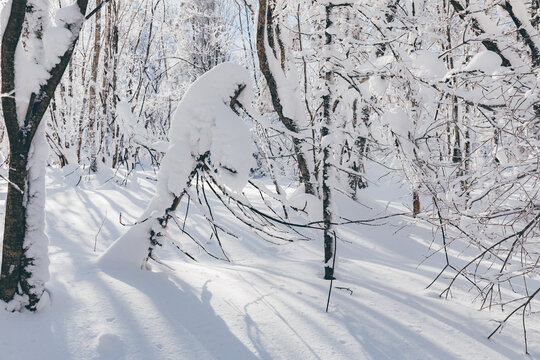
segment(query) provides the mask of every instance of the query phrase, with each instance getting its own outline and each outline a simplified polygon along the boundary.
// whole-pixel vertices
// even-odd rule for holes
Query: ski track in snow
[[[199,255],[200,263],[194,263],[168,245],[159,254],[175,271],[153,264],[153,272],[134,269],[99,269],[94,260],[126,229],[117,221],[120,211],[125,222],[132,221],[140,214],[153,194],[155,183],[145,179],[146,174],[136,173],[125,188],[110,182],[84,180],[77,188],[78,176],[65,171],[49,169],[47,181],[47,233],[50,239],[51,279],[47,284],[51,297],[51,306],[36,314],[0,312],[0,359],[376,359],[522,359],[540,358],[540,328],[537,315],[530,316],[528,332],[530,357],[524,354],[520,319],[516,318],[491,340],[485,339],[496,325],[492,320],[506,316],[498,311],[477,311],[477,304],[470,304],[472,293],[455,291],[452,301],[437,296],[444,287],[444,280],[428,290],[424,289],[443,267],[443,255],[437,254],[418,266],[428,252],[433,236],[430,228],[421,223],[409,225],[409,220],[394,218],[382,226],[346,226],[339,229],[338,260],[329,313],[324,313],[329,282],[322,280],[322,238],[278,246],[266,243],[241,226],[229,224],[232,229],[240,234],[239,239],[223,238],[225,249],[234,262],[224,263]],[[387,203],[371,200],[366,195],[361,206],[342,201],[340,210],[352,218],[366,218],[385,207]],[[208,238],[193,209],[187,224],[194,234]],[[373,187],[365,191],[376,197],[389,190]],[[217,217],[226,218],[226,213],[216,205],[213,209]],[[4,202],[6,185],[2,184],[0,195]],[[182,242],[189,248],[189,240],[182,236]],[[336,287],[352,289],[352,295],[347,291]],[[97,238],[97,252],[92,252]],[[190,252],[197,254],[192,246]]]

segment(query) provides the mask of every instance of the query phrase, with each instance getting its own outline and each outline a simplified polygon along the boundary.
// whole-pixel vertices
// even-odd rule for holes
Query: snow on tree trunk
[[[169,148],[162,162],[158,178],[156,193],[137,224],[131,227],[129,231],[114,242],[100,258],[100,263],[105,266],[125,265],[146,268],[149,258],[155,259],[154,250],[166,235],[166,227],[171,215],[176,209],[182,197],[190,186],[193,178],[199,172],[209,173],[221,184],[233,191],[240,192],[247,182],[253,162],[253,153],[255,149],[249,129],[231,108],[231,101],[236,101],[246,106],[251,105],[252,95],[249,72],[238,65],[230,63],[223,63],[215,67],[203,75],[190,86],[179,104],[171,124]]]
[[[48,239],[45,233],[45,201],[46,197],[45,188],[45,167],[49,149],[46,141],[44,129],[45,125],[43,121],[39,126],[33,139],[28,156],[27,163],[27,175],[25,193],[23,200],[23,204],[26,210],[26,223],[23,246],[24,254],[22,263],[23,265],[23,271],[29,275],[24,277],[21,281],[21,286],[24,294],[29,297],[29,303],[37,303],[41,296],[45,290],[45,284],[49,278]]]
[[[45,137],[45,124],[42,120],[71,57],[83,22],[87,4],[87,0],[78,0],[76,4],[59,9],[55,15],[55,25],[49,24],[49,2],[41,0],[15,1],[2,11],[2,20],[7,20],[2,37],[1,60],[2,93],[14,95],[2,97],[2,110],[10,144],[9,182],[6,209],[0,282],[0,299],[8,303],[8,309],[14,311],[25,307],[31,310],[39,309],[47,301],[39,302],[45,291],[45,283],[48,279],[48,240],[44,232],[45,198],[45,162],[48,155],[48,149]]]

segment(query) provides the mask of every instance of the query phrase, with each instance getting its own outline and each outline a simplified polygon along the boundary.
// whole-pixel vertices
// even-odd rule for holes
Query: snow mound
[[[502,60],[499,55],[494,52],[487,50],[480,52],[474,56],[472,58],[464,69],[464,70],[469,71],[480,70],[487,74],[491,74],[498,70],[502,64]]]
[[[229,63],[223,63],[215,67],[203,75],[191,85],[181,101],[171,124],[169,149],[163,161],[159,176],[160,191],[170,192],[178,196],[183,192],[198,158],[208,152],[219,181],[234,191],[239,191],[246,185],[249,175],[249,171],[254,163],[253,153],[255,149],[249,128],[230,107],[231,98],[243,88],[236,100],[248,107],[252,103],[253,95],[250,85],[250,76],[247,70],[237,64]]]

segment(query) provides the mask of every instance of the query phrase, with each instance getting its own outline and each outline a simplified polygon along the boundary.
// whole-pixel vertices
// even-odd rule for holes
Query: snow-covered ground
[[[427,225],[404,217],[391,218],[379,226],[349,225],[339,229],[338,260],[329,311],[325,313],[329,282],[323,280],[322,241],[320,234],[312,233],[313,240],[274,245],[257,238],[251,231],[234,223],[216,203],[213,208],[214,214],[240,235],[238,239],[223,237],[224,247],[232,262],[217,261],[197,252],[191,241],[177,232],[171,231],[200,262],[193,262],[169,245],[160,251],[160,257],[175,270],[154,264],[153,271],[110,267],[104,270],[95,260],[126,228],[119,223],[119,212],[124,222],[135,221],[152,197],[155,186],[151,173],[134,173],[126,186],[120,186],[113,181],[85,178],[78,184],[77,171],[49,169],[47,179],[47,233],[50,239],[50,305],[37,314],[0,312],[0,359],[348,359],[503,359],[540,358],[540,325],[536,314],[528,320],[529,356],[525,356],[520,318],[515,319],[490,341],[485,338],[505,315],[498,310],[478,311],[478,304],[471,304],[472,293],[456,290],[449,301],[438,296],[444,285],[444,280],[429,289],[424,289],[444,266],[444,257],[438,253],[422,263],[430,252],[429,247],[438,248],[440,241]],[[391,199],[397,192],[390,188],[373,186],[362,192],[361,205],[340,200],[340,212],[353,219],[369,218],[378,214],[404,211],[400,206],[380,199]],[[192,208],[186,227],[212,250],[219,252],[196,211]],[[1,184],[0,199],[5,200],[6,185]],[[451,252],[451,261],[459,262]]]

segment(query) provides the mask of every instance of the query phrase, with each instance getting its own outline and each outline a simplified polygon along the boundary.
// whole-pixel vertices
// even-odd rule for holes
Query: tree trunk
[[[44,183],[46,152],[45,125],[42,120],[70,60],[84,19],[82,15],[64,26],[72,33],[71,43],[59,60],[48,72],[50,76],[37,92],[29,96],[25,114],[17,114],[17,105],[25,106],[27,102],[17,103],[16,89],[15,54],[19,42],[24,42],[33,30],[36,40],[30,44],[40,50],[43,15],[48,13],[47,1],[37,6],[27,6],[27,1],[13,1],[2,39],[1,54],[1,93],[14,95],[2,97],[2,109],[10,143],[10,164],[8,193],[7,195],[1,271],[0,276],[0,299],[6,302],[17,301],[10,308],[17,309],[23,306],[33,311],[45,290],[44,284],[48,279],[47,239],[44,233],[44,206],[45,194]],[[87,0],[78,0],[77,4],[81,14],[86,12]],[[42,65],[39,58],[33,58],[36,64]]]
[[[257,54],[259,58],[259,66],[266,80],[272,100],[273,107],[284,126],[292,133],[298,133],[299,129],[294,119],[289,118],[285,114],[281,98],[278,89],[278,85],[269,63],[269,57],[273,57],[273,60],[277,61],[274,38],[274,31],[272,23],[271,7],[267,5],[267,0],[259,0],[259,15],[257,25]],[[300,183],[304,184],[305,192],[309,194],[315,194],[315,190],[311,180],[311,175],[307,161],[307,157],[302,148],[302,141],[297,137],[293,136],[292,141],[299,172],[299,179]],[[267,46],[273,51],[268,55]]]
[[[9,178],[10,183],[8,189],[6,204],[6,213],[3,240],[2,265],[0,279],[0,298],[4,301],[8,302],[14,297],[16,290],[23,276],[23,269],[25,260],[23,254],[23,241],[25,233],[26,223],[26,209],[24,205],[24,192],[27,176],[27,169],[26,169],[28,153],[24,149],[22,144],[10,145]]]
[[[94,43],[93,52],[93,56],[91,66],[91,71],[88,108],[89,122],[88,132],[90,144],[90,170],[93,172],[97,172],[98,168],[97,159],[97,151],[98,145],[96,141],[97,137],[96,134],[98,126],[99,113],[97,104],[99,100],[96,89],[98,81],[98,70],[101,51],[101,11],[97,11],[95,17]]]
[[[331,95],[333,79],[332,66],[330,58],[326,58],[323,67],[326,93],[323,97],[323,125],[321,131],[321,142],[323,146],[322,181],[323,222],[324,232],[324,252],[325,272],[324,279],[329,280],[334,279],[334,270],[332,262],[335,255],[334,249],[336,240],[333,235],[332,222],[331,195],[331,188],[329,183],[331,168],[330,160],[332,155],[331,150],[331,142],[325,141],[325,137],[329,136],[329,129],[332,125],[331,108]],[[329,48],[332,44],[332,36],[329,31],[332,24],[331,17],[331,5],[325,7],[326,14],[325,37],[325,46]]]

